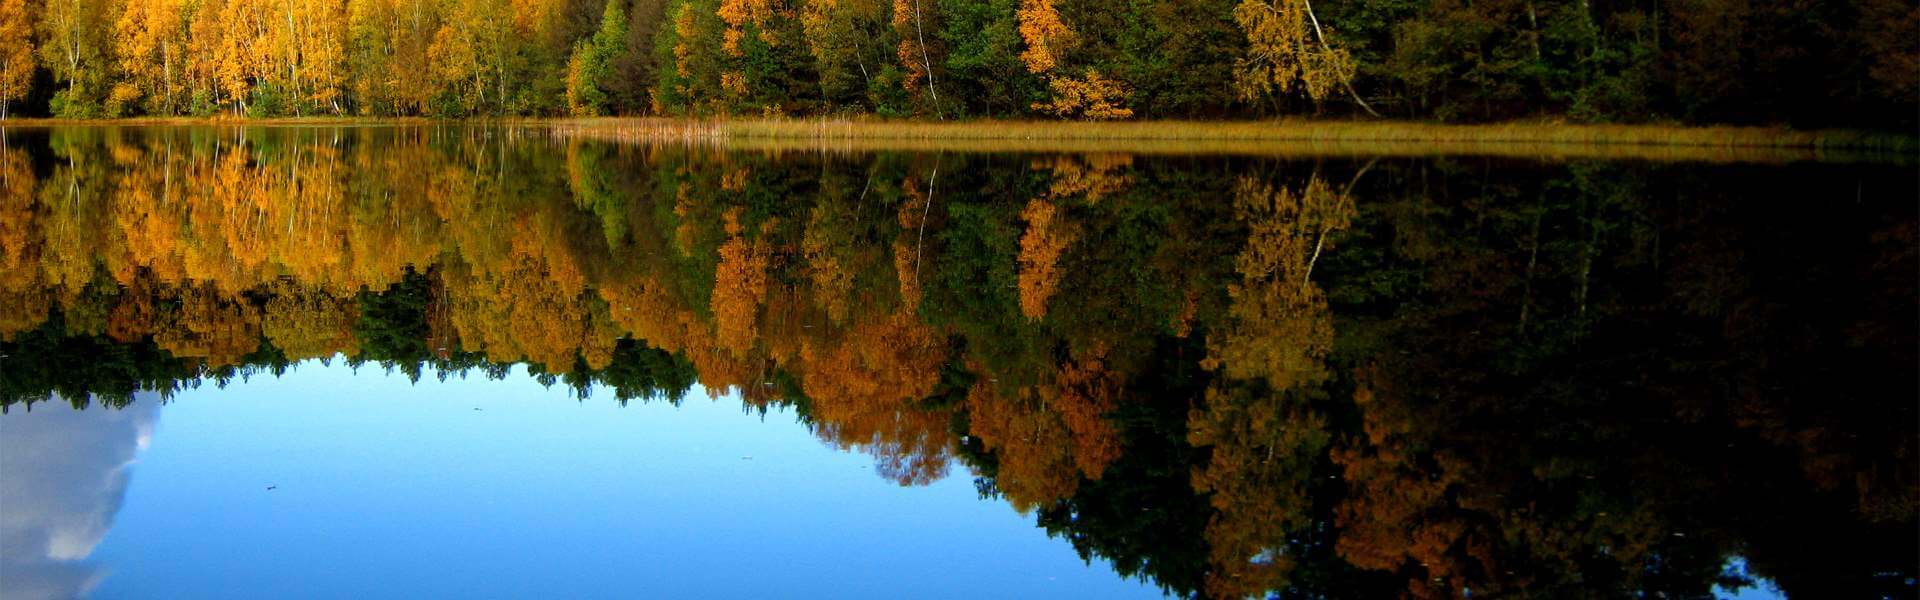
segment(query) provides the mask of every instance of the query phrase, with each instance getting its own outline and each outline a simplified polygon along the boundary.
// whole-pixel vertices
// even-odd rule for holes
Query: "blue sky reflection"
[[[661,402],[620,407],[607,393],[581,403],[540,385],[518,368],[503,382],[477,377],[410,384],[402,375],[309,363],[286,375],[185,391],[164,408],[167,417],[142,455],[116,522],[91,559],[111,570],[93,597],[768,597],[1159,596],[1151,585],[1119,579],[1104,563],[1084,564],[1063,540],[1053,540],[1001,502],[979,500],[964,467],[928,487],[901,487],[874,474],[870,457],[827,448],[789,414],[745,415],[734,397],[711,401],[697,388],[680,408]],[[69,411],[51,403],[34,411]]]

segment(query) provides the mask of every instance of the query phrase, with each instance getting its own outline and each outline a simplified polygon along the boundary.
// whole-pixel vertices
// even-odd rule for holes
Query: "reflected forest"
[[[1453,157],[1319,158],[765,150],[748,152],[684,145],[616,145],[558,138],[541,129],[403,126],[363,128],[61,128],[7,131],[0,168],[0,399],[13,412],[55,395],[109,411],[139,390],[173,391],[277,374],[313,359],[429,377],[499,377],[518,364],[589,402],[697,402],[735,390],[750,414],[788,408],[828,445],[872,455],[878,475],[907,486],[962,476],[1092,560],[1185,597],[1705,597],[1764,578],[1793,597],[1911,597],[1920,469],[1915,438],[1917,184],[1910,165],[1802,163],[1767,165]]]

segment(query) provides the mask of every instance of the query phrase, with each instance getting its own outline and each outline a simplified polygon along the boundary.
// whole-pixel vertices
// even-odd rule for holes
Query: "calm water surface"
[[[1340,597],[1917,597],[1919,498],[1920,194],[1911,157],[1621,156],[1595,158],[1279,152],[1202,156],[1157,151],[1077,153],[647,146],[558,139],[541,130],[449,127],[8,129],[0,164],[0,597]]]

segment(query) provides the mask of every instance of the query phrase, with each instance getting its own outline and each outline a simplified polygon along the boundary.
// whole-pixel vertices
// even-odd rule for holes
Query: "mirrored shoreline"
[[[970,478],[980,498],[1013,509],[1077,552],[1177,596],[1710,595],[1744,577],[1763,578],[1791,597],[1913,595],[1920,485],[1915,462],[1917,187],[1905,165],[1807,163],[1771,164],[1448,157],[1165,156],[1147,153],[786,152],[614,144],[481,128],[60,128],[10,131],[0,157],[0,401],[9,419],[47,398],[108,410],[281,373],[306,360],[419,377],[507,378],[517,370],[593,402],[675,403],[732,393],[750,410],[789,416],[829,446],[870,456],[877,476],[906,486]]]

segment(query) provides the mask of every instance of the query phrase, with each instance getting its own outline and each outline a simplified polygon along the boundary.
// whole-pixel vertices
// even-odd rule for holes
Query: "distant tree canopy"
[[[1131,0],[0,0],[0,112],[78,118],[148,115],[350,115],[459,117],[497,115],[787,115],[872,114],[931,118],[1036,117],[1090,119],[1380,115],[1392,118],[1453,121],[1553,118],[1600,122],[1756,123],[1905,129],[1914,126],[1920,99],[1920,7],[1907,0],[1645,0]]]

